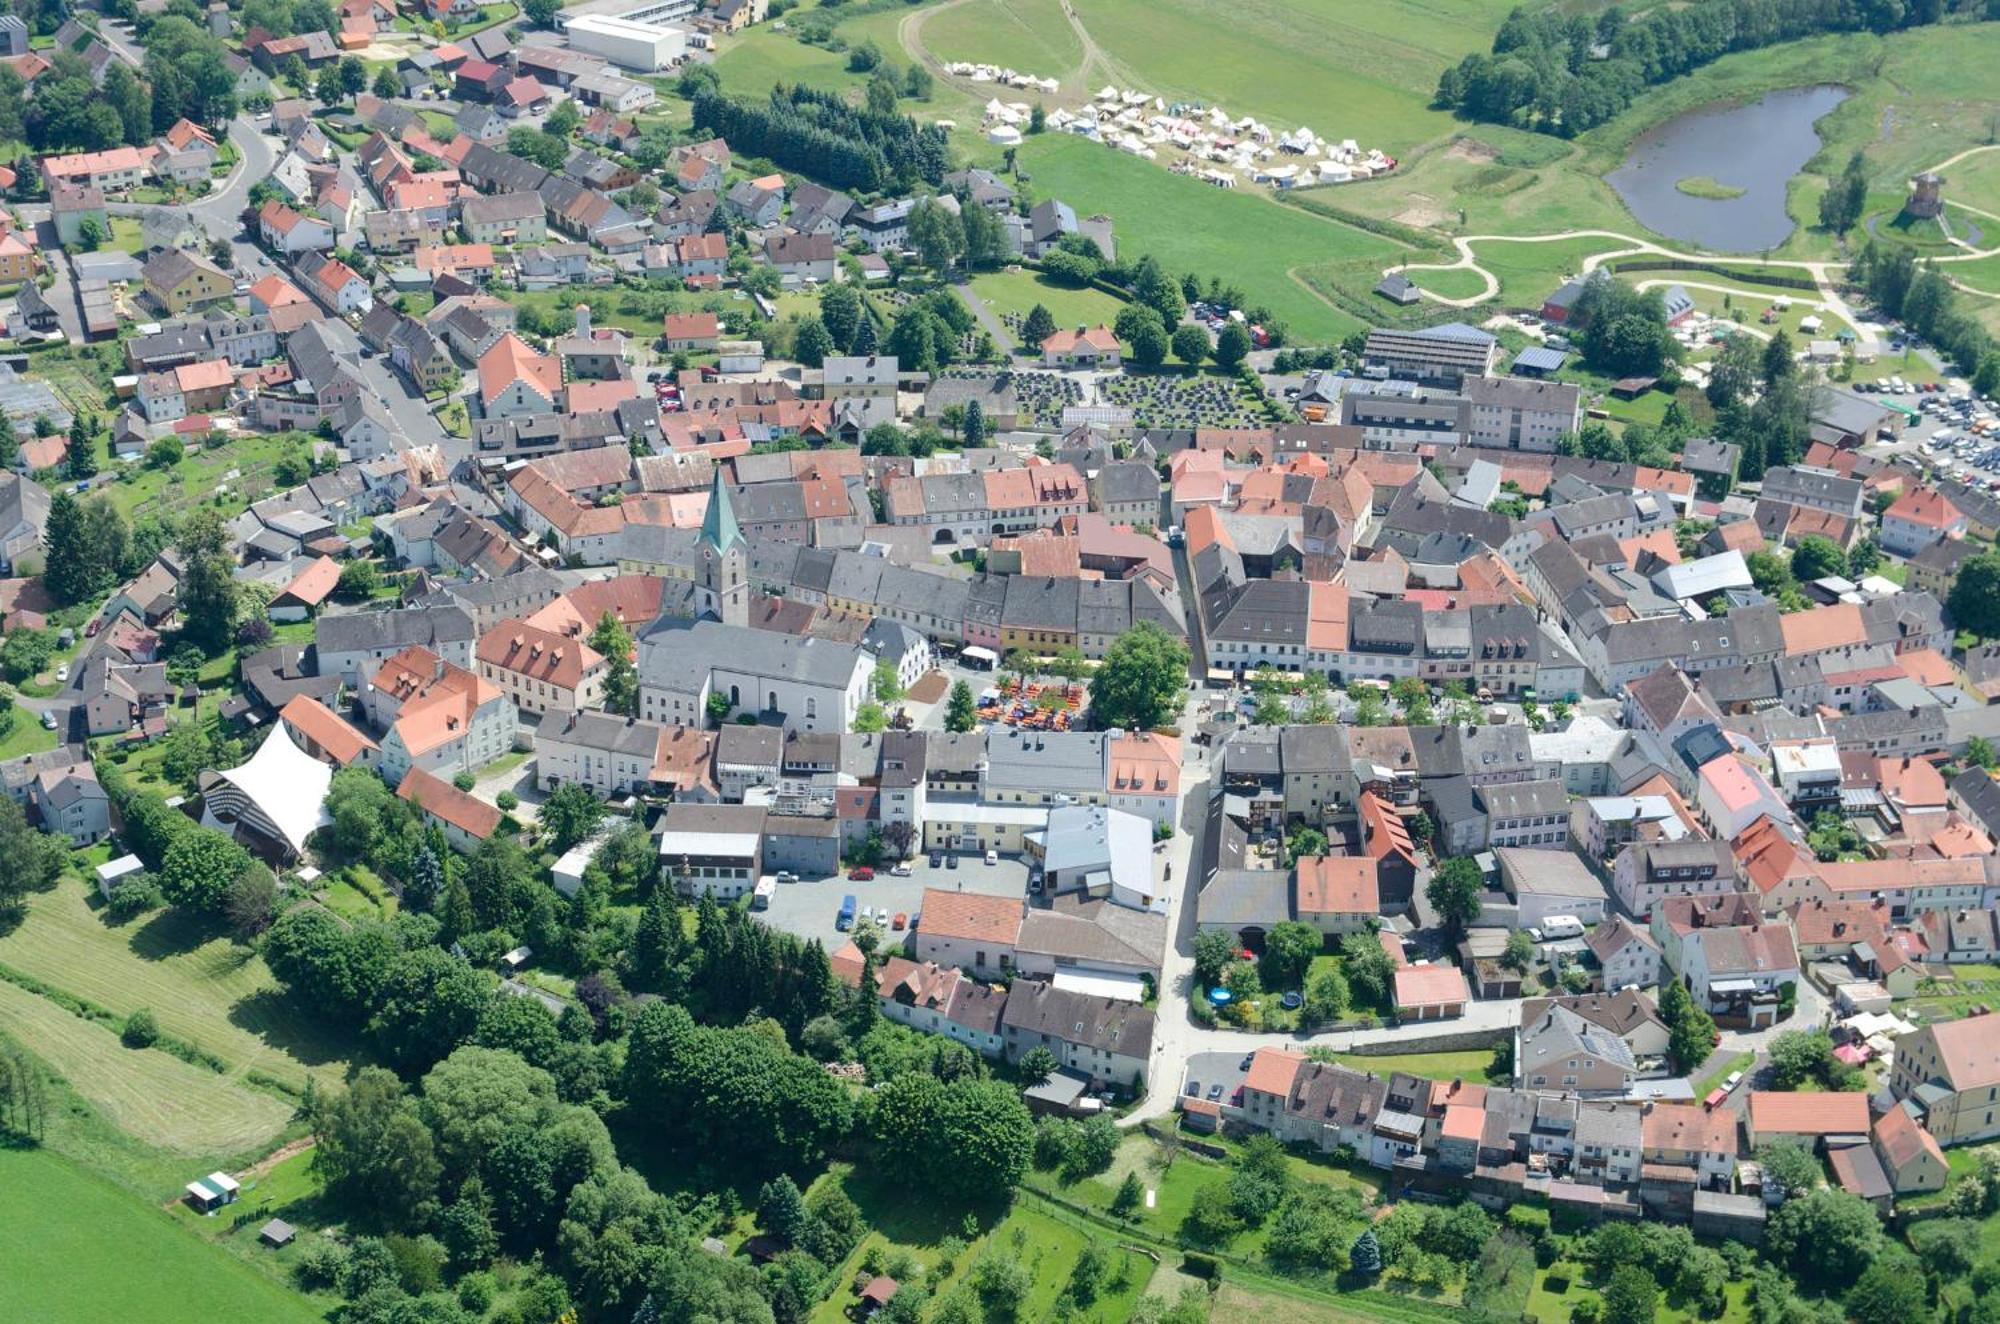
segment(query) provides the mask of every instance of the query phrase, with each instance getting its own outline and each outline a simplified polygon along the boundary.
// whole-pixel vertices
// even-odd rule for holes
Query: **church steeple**
[[[709,500],[700,535],[701,579],[697,586],[697,602],[702,612],[727,624],[748,626],[749,600],[747,543],[739,527],[719,464],[714,471]]]
[[[714,466],[709,500],[701,531],[701,538],[705,547],[717,553],[725,552],[733,546],[741,546],[744,542],[722,474],[722,468],[719,463]]]

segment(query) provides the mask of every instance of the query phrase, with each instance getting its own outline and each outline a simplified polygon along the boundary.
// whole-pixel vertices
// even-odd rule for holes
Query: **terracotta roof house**
[[[1058,330],[1043,341],[1040,348],[1044,365],[1061,368],[1117,368],[1120,363],[1120,347],[1117,337],[1110,327],[1100,324],[1094,327],[1078,327],[1073,330]]]
[[[1380,912],[1379,861],[1371,855],[1325,855],[1300,858],[1295,864],[1294,909],[1299,922],[1315,925],[1325,935],[1341,935],[1360,930],[1378,919]]]
[[[380,748],[377,743],[311,695],[298,693],[286,703],[279,716],[300,748],[317,759],[343,767],[358,763],[372,767],[379,757]]]
[[[499,828],[502,816],[498,809],[419,768],[412,768],[404,775],[397,792],[399,797],[417,807],[429,819],[437,823],[454,844],[469,849],[492,836]]]
[[[570,712],[599,706],[607,660],[585,642],[514,619],[502,619],[482,635],[475,654],[481,677],[507,693],[522,710],[533,713]]]
[[[970,970],[975,976],[992,976],[1013,968],[1024,915],[1024,906],[1020,899],[930,888],[925,891],[921,908],[922,922],[917,931],[916,954],[919,960]]]
[[[1752,1148],[1777,1138],[1801,1139],[1808,1143],[1825,1142],[1835,1137],[1867,1137],[1872,1129],[1867,1094],[1860,1092],[1793,1093],[1776,1091],[1752,1091],[1746,1118],[1747,1137]]]
[[[1916,1121],[1904,1106],[1893,1107],[1876,1122],[1872,1135],[1872,1144],[1893,1192],[1900,1195],[1943,1189],[1948,1177],[1947,1161],[1936,1139]]]
[[[510,331],[499,338],[477,361],[481,402],[487,418],[558,412],[562,393],[561,370],[556,358],[536,350]]]

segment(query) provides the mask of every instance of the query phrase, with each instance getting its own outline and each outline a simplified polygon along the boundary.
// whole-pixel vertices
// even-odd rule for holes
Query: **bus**
[[[857,904],[856,897],[852,894],[847,894],[843,898],[835,923],[836,930],[843,932],[850,930],[855,920]]]

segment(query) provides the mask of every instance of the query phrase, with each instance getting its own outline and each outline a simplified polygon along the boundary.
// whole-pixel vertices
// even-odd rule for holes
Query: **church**
[[[725,723],[751,717],[758,723],[790,731],[843,732],[850,730],[857,710],[870,699],[876,656],[866,649],[835,641],[753,629],[748,625],[751,590],[746,543],[718,467],[699,539],[694,620],[661,618],[639,639],[639,716],[645,720],[700,727],[708,724],[712,702]]]

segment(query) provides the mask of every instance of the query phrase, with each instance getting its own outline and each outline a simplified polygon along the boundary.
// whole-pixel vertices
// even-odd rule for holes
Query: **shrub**
[[[503,811],[511,811],[519,806],[519,796],[514,792],[510,790],[500,792],[496,797],[496,806]]]
[[[158,908],[164,902],[157,882],[149,873],[137,873],[129,876],[112,889],[106,907],[108,914],[116,920],[126,920]]]
[[[294,1264],[293,1275],[300,1287],[310,1291],[331,1289],[341,1278],[346,1264],[347,1253],[341,1246],[322,1239],[307,1246]]]
[[[453,779],[453,785],[462,792],[471,792],[476,784],[474,776],[470,772],[460,771]]]
[[[1189,1276],[1198,1277],[1213,1282],[1221,1279],[1221,1267],[1219,1261],[1213,1256],[1197,1252],[1190,1251],[1184,1253],[1181,1271]]]
[[[157,1024],[149,1009],[139,1008],[126,1017],[121,1030],[121,1040],[127,1048],[140,1049],[150,1047],[157,1042],[159,1035]]]

